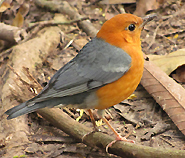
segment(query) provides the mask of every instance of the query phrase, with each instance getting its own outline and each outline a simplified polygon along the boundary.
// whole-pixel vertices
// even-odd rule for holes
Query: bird
[[[103,110],[117,104],[129,97],[135,90],[140,82],[143,73],[144,65],[144,61],[140,38],[141,32],[145,25],[150,21],[154,19],[155,15],[149,16],[142,18],[132,14],[119,14],[108,20],[104,23],[95,37],[84,46],[74,58],[58,70],[39,94],[33,98],[10,109],[5,112],[8,115],[7,120],[12,119],[21,115],[29,113],[41,108],[50,107],[67,107],[65,106],[81,109],[86,109],[89,113],[95,130],[96,126],[91,109],[98,109],[98,113],[105,123],[112,129],[116,136],[116,140],[120,140],[129,141],[125,137],[121,137],[106,119],[103,115]]]

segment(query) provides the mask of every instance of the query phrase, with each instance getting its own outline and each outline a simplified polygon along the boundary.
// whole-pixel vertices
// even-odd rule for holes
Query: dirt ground
[[[106,116],[115,129],[123,136],[125,136],[129,139],[135,140],[136,144],[153,147],[168,148],[172,149],[185,150],[185,137],[179,130],[170,118],[148,93],[141,84],[140,84],[134,94],[137,96],[125,101],[108,109],[107,110]],[[78,142],[62,131],[52,125],[39,115],[36,112],[26,115],[27,132],[28,142],[18,145],[21,155],[14,153],[14,157],[48,157],[61,158],[70,157],[75,158],[86,157],[91,158],[100,157],[117,157],[119,156],[110,155],[104,151],[98,148],[93,148]],[[156,6],[156,9],[149,12],[156,12],[158,17],[149,23],[142,32],[141,38],[142,40],[142,49],[145,54],[165,55],[180,49],[185,48],[185,2],[179,0],[175,1],[167,0]],[[75,23],[68,25],[57,25],[61,30],[61,39],[57,46],[51,50],[43,57],[42,62],[35,65],[36,71],[31,73],[41,86],[45,86],[53,74],[62,66],[74,57],[77,53],[92,37],[88,35]],[[136,7],[136,3],[121,4],[103,4],[94,0],[83,0],[79,1],[71,0],[67,2],[76,8],[79,13],[90,20],[94,27],[99,30],[104,22],[124,10],[128,13],[134,13]],[[13,9],[9,9],[2,13],[1,20],[3,22],[10,25],[14,20],[18,23],[23,23],[22,28],[26,28],[30,27],[30,23],[35,23],[41,21],[48,21],[54,19],[59,21],[70,20],[69,16],[60,14],[56,11],[50,11],[43,7],[39,7],[33,1],[26,2],[29,6],[28,13],[24,16],[24,20],[16,20],[14,19],[18,10],[22,6],[13,0],[13,4],[18,6]],[[7,157],[8,154],[12,148],[7,148],[7,135],[0,135],[0,157]],[[85,112],[79,121],[79,122],[92,129],[92,126],[89,117]],[[63,110],[76,120],[80,115],[79,110],[73,109],[65,109]],[[24,96],[24,95],[14,93],[13,99],[20,103],[30,98],[29,94],[25,95],[24,99],[20,98]],[[1,75],[4,74],[4,69],[7,65],[9,58],[7,54],[1,61]],[[113,136],[113,134],[104,123],[99,127],[101,131]],[[4,43],[0,51],[3,52],[7,49],[12,48],[6,43]],[[6,119],[1,112],[1,118]],[[1,78],[1,83],[5,82],[3,78]],[[47,30],[47,25],[43,27]],[[4,128],[4,130],[9,130],[8,128]],[[1,124],[0,127],[5,126]],[[33,39],[34,35],[30,38]]]

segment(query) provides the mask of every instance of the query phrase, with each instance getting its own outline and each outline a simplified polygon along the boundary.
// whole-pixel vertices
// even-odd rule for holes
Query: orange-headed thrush
[[[81,109],[88,109],[92,117],[91,109],[97,109],[102,110],[118,103],[122,101],[131,95],[137,87],[141,79],[143,71],[144,63],[143,54],[142,54],[140,37],[141,31],[146,23],[154,18],[156,16],[149,16],[142,19],[141,18],[131,14],[119,14],[105,22],[95,38],[88,42],[74,58],[56,72],[49,82],[37,96],[6,111],[6,114],[9,115],[7,119],[11,119],[21,115],[35,111],[38,109],[46,107],[53,107],[59,105],[63,107],[68,106]],[[121,136],[112,129],[116,135],[118,140],[126,140],[121,138]],[[102,117],[105,122],[108,123],[106,119]]]

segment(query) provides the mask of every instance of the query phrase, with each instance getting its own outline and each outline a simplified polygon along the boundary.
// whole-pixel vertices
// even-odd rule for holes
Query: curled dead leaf
[[[13,26],[22,27],[23,26],[24,18],[20,12],[18,12],[13,20],[12,26],[13,24]]]
[[[172,76],[176,81],[183,83],[185,83],[185,65],[181,65],[183,66],[178,67],[174,75],[173,73]]]
[[[5,11],[9,8],[10,8],[10,3],[5,2],[4,1],[0,7],[0,11],[1,13]]]
[[[141,83],[143,86],[148,92],[156,101],[163,109],[169,116],[183,134],[185,135],[185,90],[181,85],[177,83],[164,72],[158,67],[153,64],[149,61],[145,61],[145,66]]]
[[[157,55],[147,55],[148,59],[157,65],[159,67],[168,75],[169,75],[175,70],[179,67],[183,65],[185,65],[185,49],[180,49],[176,51],[169,54],[163,56]]]
[[[23,3],[19,8],[19,9],[13,21],[13,25],[12,23],[13,26],[22,27],[24,22],[24,17],[28,14],[29,10],[29,4],[27,3]]]

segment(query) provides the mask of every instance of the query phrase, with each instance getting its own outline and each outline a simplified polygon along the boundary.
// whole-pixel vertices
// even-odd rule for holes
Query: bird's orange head
[[[141,42],[140,41],[140,37],[141,31],[143,28],[144,20],[141,18],[131,14],[121,14],[117,15],[112,18],[104,23],[100,31],[98,32],[97,37],[102,39],[111,44],[115,46],[117,46],[124,49],[124,45],[130,45],[130,43],[133,47],[133,45],[140,46]]]

